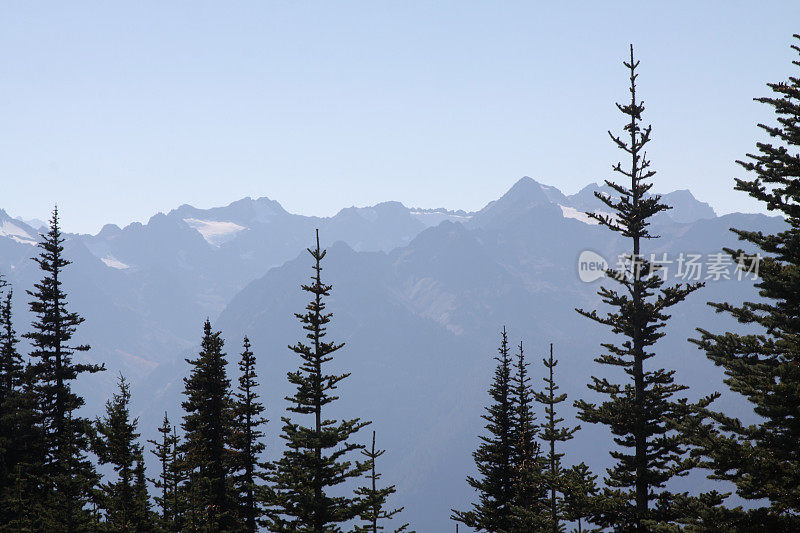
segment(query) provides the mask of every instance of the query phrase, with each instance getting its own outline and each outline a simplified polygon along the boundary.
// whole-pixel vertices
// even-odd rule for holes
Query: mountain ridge
[[[347,343],[334,364],[353,375],[341,387],[341,413],[372,419],[387,449],[386,478],[398,484],[398,503],[407,506],[408,518],[420,531],[440,531],[449,528],[448,510],[468,502],[472,494],[463,480],[473,467],[470,454],[481,431],[481,414],[499,329],[506,325],[515,341],[524,340],[535,361],[548,342],[554,342],[562,360],[560,383],[571,399],[583,396],[604,333],[578,316],[574,307],[597,308],[596,284],[581,283],[576,269],[580,251],[590,249],[611,261],[624,247],[618,236],[586,220],[575,196],[524,177],[502,196],[475,213],[408,208],[397,202],[342,209],[333,217],[309,217],[280,210],[268,199],[243,199],[213,211],[184,206],[153,216],[146,224],[106,225],[95,235],[66,234],[65,253],[73,262],[63,278],[72,308],[86,318],[75,341],[91,344],[90,360],[106,362],[108,371],[82,380],[77,386],[96,416],[115,387],[116,374],[123,371],[131,382],[135,412],[140,416],[143,438],[153,438],[165,408],[175,418],[185,372],[184,359],[195,353],[205,318],[222,331],[232,363],[244,333],[252,340],[269,417],[276,421],[283,412],[287,370],[297,363],[286,347],[303,335],[294,316],[308,304],[299,286],[311,275],[308,248],[318,227],[326,249],[324,279],[335,286],[327,307],[334,313],[329,338]],[[685,342],[697,324],[724,328],[726,323],[705,305],[705,301],[757,298],[751,282],[713,281],[677,313],[659,350],[696,394],[722,387],[720,373]],[[709,212],[692,196],[680,195],[685,223],[666,215],[653,222],[661,238],[647,243],[647,253],[712,252],[739,244],[729,227],[745,227],[775,232],[784,226],[781,217],[738,213],[699,219],[697,215]],[[31,258],[38,248],[0,234],[0,272],[13,283],[19,332],[30,322],[24,289],[32,286],[39,274]],[[594,449],[570,442],[565,450],[601,470],[606,465]],[[275,426],[269,426],[268,455],[281,447]],[[34,231],[0,210],[0,223],[7,220],[27,233]],[[606,438],[586,429],[586,439]],[[575,414],[567,406],[564,416],[571,421]],[[734,411],[742,407],[726,396]]]

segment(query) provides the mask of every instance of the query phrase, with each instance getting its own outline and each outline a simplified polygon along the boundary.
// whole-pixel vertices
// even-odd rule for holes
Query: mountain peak
[[[529,177],[525,176],[519,180],[499,199],[488,204],[472,218],[472,223],[476,225],[481,226],[496,220],[513,218],[535,208],[545,210],[557,209],[549,196],[557,196],[561,192],[553,187],[544,185]]]
[[[703,219],[713,219],[717,216],[714,210],[708,203],[699,201],[688,189],[683,189],[667,193],[662,195],[662,202],[673,207],[665,213],[673,220],[680,223],[688,223]]]
[[[266,223],[278,216],[289,215],[278,202],[267,197],[261,197],[254,199],[248,196],[232,202],[225,206],[215,207],[205,209],[197,208],[188,204],[184,204],[170,212],[168,216],[183,219],[189,218],[206,221],[235,223],[240,226],[247,227],[255,223]]]
[[[26,223],[20,220],[13,218],[4,210],[0,208],[0,237],[7,237],[19,243],[25,244],[36,245],[37,243],[38,232]]]
[[[527,176],[526,176],[519,180],[499,199],[494,203],[498,204],[503,204],[529,207],[539,205],[551,204],[551,202],[545,189],[552,189]]]

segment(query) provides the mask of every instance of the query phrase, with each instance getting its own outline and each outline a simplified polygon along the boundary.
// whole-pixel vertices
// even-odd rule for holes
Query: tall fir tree
[[[24,368],[22,358],[16,347],[19,342],[13,323],[12,312],[12,297],[13,293],[9,288],[4,295],[2,289],[7,286],[5,280],[0,276],[0,495],[6,493],[12,481],[13,471],[17,462],[16,457],[17,444],[13,421],[15,414],[15,398],[20,392],[22,373]]]
[[[136,526],[137,533],[145,533],[154,531],[156,527],[156,516],[152,509],[147,481],[146,473],[143,454],[141,452],[136,459],[134,470],[134,507],[133,522]]]
[[[259,385],[255,368],[256,360],[249,340],[246,336],[243,341],[243,350],[239,364],[240,376],[237,390],[234,394],[235,404],[236,429],[232,445],[236,455],[236,471],[234,475],[235,492],[240,503],[240,511],[246,531],[253,533],[257,531],[258,523],[263,513],[262,503],[263,497],[263,480],[265,476],[265,464],[260,460],[265,449],[263,427],[268,421],[263,415],[265,409],[260,401],[256,389]]]
[[[598,493],[596,482],[597,476],[592,473],[587,465],[582,462],[564,471],[562,476],[563,498],[563,516],[566,521],[575,523],[574,533],[582,533],[586,530],[587,522],[590,522],[595,506],[595,499]]]
[[[301,359],[300,368],[287,374],[289,382],[296,387],[296,392],[286,399],[291,405],[286,409],[299,417],[312,416],[311,425],[303,425],[288,416],[282,417],[283,425],[281,437],[286,441],[286,448],[281,458],[270,466],[269,480],[272,485],[268,499],[269,508],[264,524],[272,532],[297,532],[332,533],[341,531],[341,524],[357,518],[363,509],[358,497],[335,493],[334,488],[365,473],[370,466],[365,462],[348,460],[349,455],[365,447],[352,441],[356,433],[369,423],[357,418],[339,421],[325,417],[328,406],[339,398],[334,393],[338,385],[351,374],[325,374],[324,367],[344,344],[325,341],[327,326],[333,315],[327,312],[324,298],[329,297],[332,286],[322,282],[322,261],[326,254],[319,246],[319,233],[317,229],[315,249],[307,249],[314,261],[312,283],[301,288],[313,296],[304,313],[296,315],[306,333],[308,343],[301,341],[289,348]]]
[[[644,150],[651,139],[651,126],[642,127],[641,118],[645,107],[636,94],[637,65],[631,45],[629,61],[623,62],[629,73],[630,102],[616,105],[626,117],[625,138],[609,133],[615,145],[630,157],[629,167],[618,163],[612,168],[627,180],[624,185],[605,180],[616,195],[595,194],[614,214],[586,213],[601,225],[629,240],[631,248],[624,265],[606,272],[621,286],[619,290],[602,286],[598,293],[605,304],[614,309],[603,316],[596,311],[577,310],[583,315],[611,329],[613,333],[625,337],[623,342],[601,344],[608,351],[594,360],[598,363],[623,370],[626,376],[624,380],[616,383],[606,378],[593,377],[589,389],[609,398],[598,405],[578,400],[579,418],[584,421],[608,426],[618,447],[610,452],[616,463],[609,471],[605,481],[609,489],[604,496],[604,506],[598,509],[594,519],[598,525],[622,531],[646,531],[660,524],[669,524],[677,519],[672,504],[674,497],[664,486],[675,476],[685,475],[693,466],[680,435],[669,429],[667,421],[684,415],[685,402],[674,397],[688,388],[675,382],[674,371],[653,367],[654,345],[664,334],[663,330],[669,317],[667,311],[703,284],[666,286],[655,265],[646,259],[642,242],[657,237],[649,232],[650,218],[670,207],[660,202],[660,195],[649,195],[654,174]]]
[[[561,464],[564,453],[557,450],[558,443],[563,443],[573,438],[574,434],[581,426],[576,426],[571,428],[563,426],[564,419],[557,414],[557,406],[568,398],[565,393],[557,394],[558,387],[554,375],[554,370],[558,363],[553,354],[553,345],[550,344],[549,357],[542,360],[544,366],[547,370],[547,375],[543,379],[545,383],[545,390],[535,393],[535,400],[544,405],[545,411],[545,420],[540,427],[540,438],[547,446],[547,454],[545,458],[546,467],[543,479],[549,493],[547,505],[548,515],[547,530],[556,533],[564,530],[562,507],[560,493],[563,494],[565,488],[563,481],[564,475]]]
[[[96,429],[93,447],[100,464],[111,464],[117,478],[101,485],[101,506],[104,512],[106,529],[128,532],[145,531],[152,525],[149,500],[146,491],[141,493],[142,473],[137,470],[143,466],[143,447],[139,444],[138,419],[131,417],[130,410],[131,393],[129,384],[121,374],[118,381],[119,390],[106,404],[106,414],[95,422]]]
[[[20,385],[22,372],[24,367],[22,357],[16,348],[19,340],[13,324],[12,302],[13,292],[3,278],[0,276],[0,408],[17,391]],[[5,474],[6,470],[4,466],[6,462],[4,454],[0,458],[0,474]],[[5,448],[1,448],[4,452]]]
[[[19,339],[14,328],[12,305],[13,292],[4,279],[0,276],[0,530],[15,528],[22,529],[31,523],[25,519],[26,509],[31,506],[30,497],[23,489],[23,472],[28,469],[28,463],[32,457],[26,452],[30,449],[31,439],[38,440],[39,436],[35,431],[34,420],[34,405],[30,394],[24,389],[25,369],[22,358],[17,349]],[[7,290],[3,295],[2,288]]]
[[[40,516],[39,526],[52,531],[79,531],[88,529],[92,521],[88,506],[93,497],[98,478],[93,465],[87,455],[90,445],[91,422],[76,413],[84,403],[84,399],[72,391],[72,383],[82,374],[99,372],[105,368],[100,365],[74,362],[73,355],[89,351],[89,346],[71,344],[77,328],[84,320],[81,316],[68,310],[68,299],[63,287],[62,275],[65,267],[71,263],[63,255],[64,238],[59,227],[58,210],[54,209],[49,228],[38,245],[41,250],[39,256],[34,259],[42,272],[42,278],[28,294],[32,298],[29,309],[35,318],[32,324],[32,331],[24,336],[30,341],[33,379],[41,426],[44,432],[43,454],[39,479],[42,484],[42,501],[48,510]]]
[[[547,511],[545,470],[546,466],[537,437],[538,431],[533,406],[535,400],[528,373],[528,367],[522,342],[518,346],[517,358],[512,379],[515,416],[512,434],[515,497],[511,512],[514,530],[520,532],[540,531],[545,530],[550,518]]]
[[[189,502],[187,501],[189,476],[184,466],[184,455],[182,451],[182,444],[177,432],[177,427],[172,426],[172,437],[170,440],[171,450],[168,470],[172,487],[169,505],[172,518],[172,531],[179,532],[184,531],[189,507]]]
[[[771,107],[776,115],[775,125],[759,124],[772,141],[756,143],[757,151],[738,163],[752,177],[736,180],[735,189],[746,193],[783,217],[788,228],[775,234],[743,229],[732,229],[738,238],[752,246],[749,251],[725,249],[745,273],[749,271],[758,275],[757,288],[762,300],[739,305],[710,303],[718,313],[724,313],[755,329],[753,334],[715,333],[699,328],[701,337],[695,341],[711,361],[724,370],[727,386],[752,404],[758,421],[748,424],[735,417],[707,409],[699,409],[699,416],[683,419],[682,427],[703,460],[701,465],[711,470],[713,478],[733,482],[739,496],[751,502],[746,513],[728,512],[727,516],[711,515],[708,520],[718,524],[726,520],[725,531],[762,531],[781,532],[800,531],[800,425],[797,421],[800,400],[800,210],[800,77],[790,76],[786,82],[767,84],[775,96],[754,99]],[[800,35],[795,34],[792,49],[800,55]],[[792,63],[800,67],[799,58]]]
[[[173,504],[177,488],[174,474],[176,467],[174,463],[174,450],[177,444],[177,436],[173,434],[173,427],[169,420],[168,413],[165,411],[162,424],[158,429],[160,440],[147,440],[155,447],[151,451],[156,457],[160,466],[160,472],[157,478],[150,479],[156,489],[160,491],[160,495],[155,496],[154,500],[160,511],[157,523],[159,529],[165,531],[178,531],[176,523],[175,509]]]
[[[375,431],[373,431],[371,447],[360,452],[365,456],[370,469],[366,475],[369,485],[358,488],[356,494],[362,499],[363,510],[360,516],[362,523],[354,528],[355,533],[377,533],[386,529],[382,522],[390,520],[403,511],[403,507],[392,509],[385,509],[388,498],[396,492],[395,485],[390,485],[383,488],[378,488],[378,482],[382,476],[377,470],[376,459],[383,455],[386,450],[377,450],[375,443]],[[408,532],[409,523],[405,523],[394,529],[394,533]]]
[[[24,363],[16,347],[19,342],[13,323],[12,299],[14,294],[9,285],[4,285],[8,288],[0,306],[0,386],[2,399],[0,403],[0,531],[31,531],[39,521],[39,517],[46,514],[41,496],[44,436],[39,422],[37,399],[33,386],[33,375],[30,365]],[[5,283],[0,277],[0,286]]]
[[[493,381],[489,391],[492,402],[482,417],[486,422],[487,436],[480,436],[481,443],[473,454],[479,477],[468,476],[467,483],[478,492],[478,502],[474,502],[470,510],[462,511],[452,510],[452,519],[476,530],[490,532],[512,532],[514,527],[514,520],[511,513],[516,497],[515,482],[513,429],[515,421],[513,392],[511,378],[511,359],[506,329],[503,327],[498,354],[495,358],[497,364]]]
[[[226,357],[220,332],[213,332],[210,321],[206,319],[200,353],[196,359],[186,359],[191,368],[189,377],[184,379],[184,391],[185,399],[182,404],[185,413],[182,424],[184,436],[181,446],[182,458],[181,465],[189,479],[190,490],[187,495],[191,515],[186,525],[191,531],[225,531],[237,528],[239,524],[232,477],[234,462],[231,448],[235,418],[229,380],[226,369]]]

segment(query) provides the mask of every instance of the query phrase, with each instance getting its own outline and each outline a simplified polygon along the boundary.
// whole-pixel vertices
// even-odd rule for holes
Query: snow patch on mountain
[[[453,222],[465,222],[471,219],[473,215],[462,210],[456,211],[447,210],[443,209],[412,209],[408,212],[412,217],[421,222],[427,227],[437,226],[443,221],[447,220]]]
[[[571,218],[590,225],[598,225],[599,223],[596,219],[589,217],[586,212],[572,207],[559,204],[564,218]],[[594,210],[594,214],[602,215],[611,218],[612,220],[616,220],[617,216],[613,213],[598,210]]]
[[[596,220],[591,218],[584,212],[579,210],[572,207],[561,205],[559,204],[560,209],[561,207],[563,218],[569,218],[574,219],[587,224],[594,225],[600,224]]]
[[[184,221],[191,227],[199,232],[207,242],[215,246],[219,246],[224,243],[234,238],[238,233],[246,228],[233,222],[208,220],[204,220],[193,218],[185,218]]]
[[[8,237],[17,242],[30,245],[36,246],[37,242],[36,238],[32,236],[22,228],[10,220],[3,220],[0,224],[0,236]]]
[[[116,258],[110,255],[106,255],[108,256],[101,258],[101,261],[107,266],[111,268],[122,270],[129,269],[130,266],[122,262]]]

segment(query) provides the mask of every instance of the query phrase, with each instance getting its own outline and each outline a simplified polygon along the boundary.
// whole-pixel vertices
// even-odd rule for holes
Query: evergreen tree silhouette
[[[260,493],[262,488],[261,483],[265,476],[264,464],[260,459],[265,449],[263,441],[264,434],[261,428],[267,423],[267,419],[262,416],[265,409],[259,400],[259,396],[256,390],[258,386],[255,364],[256,360],[249,340],[246,336],[243,341],[243,350],[239,364],[240,375],[238,387],[234,395],[235,399],[234,407],[236,430],[233,440],[232,446],[236,454],[236,471],[234,475],[234,489],[237,494],[246,531],[253,533],[257,530],[257,523],[263,513],[261,501],[264,497]]]
[[[669,317],[668,310],[699,288],[702,284],[666,286],[655,265],[646,259],[642,243],[657,237],[649,232],[650,218],[670,207],[660,202],[660,195],[649,195],[654,174],[644,150],[651,138],[651,127],[640,125],[645,105],[637,98],[636,85],[638,63],[630,46],[630,60],[623,62],[629,73],[630,102],[616,105],[626,118],[625,138],[609,133],[615,145],[631,159],[628,167],[618,163],[612,168],[627,181],[622,185],[606,179],[606,185],[614,192],[610,195],[595,192],[595,196],[611,210],[612,214],[586,213],[601,225],[629,240],[631,251],[620,267],[608,270],[609,277],[619,285],[619,290],[603,286],[598,293],[604,304],[612,308],[606,315],[593,311],[577,310],[583,315],[607,327],[615,334],[624,337],[622,342],[601,344],[606,351],[594,360],[598,363],[624,372],[624,378],[618,382],[606,377],[593,377],[588,388],[607,398],[599,405],[585,401],[576,401],[581,421],[609,426],[617,447],[610,452],[616,463],[609,471],[605,483],[608,487],[593,519],[598,525],[621,531],[648,531],[655,527],[672,524],[680,518],[673,505],[674,497],[664,486],[675,476],[685,475],[693,466],[682,437],[668,427],[668,421],[685,415],[685,400],[673,398],[688,388],[674,381],[674,371],[656,367],[653,360],[656,355],[653,347],[664,334],[663,330]]]
[[[366,476],[369,481],[368,485],[358,489],[356,493],[362,500],[363,511],[360,516],[363,524],[355,526],[354,533],[376,533],[386,529],[382,523],[383,521],[390,520],[403,511],[403,507],[387,510],[385,507],[388,497],[396,492],[395,486],[391,485],[384,488],[378,488],[377,484],[381,477],[376,468],[376,459],[384,454],[386,450],[377,450],[375,444],[375,430],[372,434],[372,443],[369,449],[362,450],[362,454],[366,457],[370,469]],[[408,531],[409,524],[405,523],[394,529],[394,533],[399,533]]]
[[[561,500],[557,493],[563,493],[565,489],[563,480],[564,474],[561,463],[564,453],[557,451],[557,444],[571,439],[580,426],[569,428],[562,425],[563,419],[557,415],[557,405],[564,402],[568,397],[565,393],[557,394],[558,386],[555,381],[554,370],[558,363],[553,354],[553,345],[550,344],[549,358],[543,358],[543,364],[548,373],[543,379],[545,383],[544,391],[534,393],[536,401],[545,406],[545,420],[540,427],[540,438],[547,445],[546,468],[543,478],[549,493],[547,530],[556,533],[564,530]]]
[[[14,327],[12,304],[13,290],[0,276],[0,289],[6,288],[5,294],[0,290],[0,384],[0,523],[10,530],[31,530],[36,522],[36,515],[42,512],[39,489],[42,479],[36,476],[42,472],[42,449],[44,438],[37,421],[37,400],[32,387],[32,373],[17,349],[19,339]]]
[[[693,452],[703,459],[700,465],[711,470],[711,477],[735,483],[737,495],[751,502],[747,512],[737,509],[705,514],[704,522],[732,531],[758,531],[787,532],[800,530],[800,432],[796,410],[800,402],[800,225],[800,78],[791,75],[786,82],[767,84],[775,96],[754,99],[773,108],[777,124],[759,124],[772,141],[756,143],[757,151],[738,163],[750,175],[751,179],[736,179],[735,189],[746,193],[783,217],[788,227],[775,235],[747,229],[732,229],[738,238],[752,246],[749,251],[724,249],[745,272],[750,271],[758,276],[757,287],[762,300],[738,305],[723,302],[710,304],[717,312],[729,314],[740,323],[756,328],[752,334],[714,333],[700,328],[700,338],[694,341],[726,375],[725,382],[730,389],[748,400],[759,419],[749,425],[736,417],[701,406],[696,417],[682,418],[680,426],[696,448]],[[792,49],[800,55],[800,35],[795,34]],[[792,63],[800,68],[800,57]]]
[[[158,429],[160,440],[151,440],[147,441],[154,446],[152,452],[157,458],[161,468],[158,478],[150,479],[156,489],[160,491],[160,495],[155,497],[156,504],[161,510],[157,523],[159,528],[164,531],[178,531],[176,512],[174,501],[178,489],[175,477],[176,463],[175,465],[174,451],[177,445],[177,436],[173,434],[173,427],[169,420],[168,413],[165,411],[162,424]]]
[[[529,531],[542,531],[550,521],[547,502],[547,485],[545,477],[546,462],[541,453],[541,448],[537,439],[539,433],[533,408],[534,392],[531,387],[526,360],[522,341],[518,344],[517,359],[512,380],[515,413],[514,424],[512,428],[512,441],[514,448],[513,462],[515,475],[514,483],[515,495],[511,516],[514,523],[514,531],[524,532]]]
[[[515,420],[513,390],[511,380],[511,360],[506,329],[502,328],[501,341],[496,358],[497,364],[493,381],[489,392],[492,402],[482,417],[486,422],[487,435],[480,437],[481,443],[473,454],[479,477],[468,477],[466,482],[478,492],[478,502],[473,503],[471,509],[467,511],[452,510],[452,519],[478,531],[497,532],[511,532],[514,526],[514,519],[511,513],[516,499],[513,430]]]
[[[60,231],[57,207],[53,213],[48,231],[39,243],[40,255],[34,259],[42,273],[42,278],[28,294],[32,298],[29,309],[34,316],[32,331],[23,336],[32,344],[31,359],[32,384],[37,398],[39,423],[43,429],[43,454],[39,462],[41,470],[30,472],[40,484],[40,499],[44,508],[40,514],[37,526],[47,530],[70,531],[84,531],[93,523],[89,505],[95,494],[94,489],[98,482],[98,476],[87,454],[90,448],[91,422],[75,413],[84,403],[84,399],[72,391],[72,384],[82,374],[105,370],[102,365],[74,362],[73,355],[89,351],[89,346],[71,344],[73,337],[84,318],[68,309],[68,299],[63,286],[63,270],[71,263],[63,255],[64,238]]]
[[[564,471],[562,476],[563,496],[563,515],[565,520],[577,524],[573,532],[580,533],[586,531],[585,526],[587,521],[590,521],[596,504],[594,500],[597,496],[598,490],[596,483],[597,476],[592,474],[588,466],[582,462]]]
[[[186,525],[190,530],[221,531],[235,529],[239,524],[232,479],[234,464],[231,447],[234,424],[234,407],[226,370],[226,358],[223,348],[224,342],[219,333],[212,330],[210,321],[206,319],[200,353],[196,359],[186,359],[191,367],[189,378],[184,378],[184,400],[182,404],[185,414],[182,424],[184,435],[181,445],[182,458],[180,463],[188,479],[189,485],[186,495],[190,516]]]
[[[96,435],[93,440],[93,448],[101,464],[111,464],[118,479],[104,483],[100,486],[101,496],[100,502],[105,516],[105,527],[115,531],[142,531],[152,526],[149,500],[146,489],[142,495],[141,479],[136,479],[142,474],[137,470],[143,467],[143,447],[139,444],[138,419],[130,417],[130,385],[121,374],[118,380],[119,389],[106,404],[106,412],[103,418],[95,421]]]
[[[360,429],[369,424],[357,418],[339,421],[325,417],[327,408],[339,398],[334,394],[339,384],[351,374],[326,374],[324,368],[343,344],[326,341],[326,327],[333,315],[327,312],[324,298],[329,296],[332,286],[323,283],[321,263],[327,252],[319,246],[319,233],[317,229],[316,247],[307,249],[314,261],[312,283],[301,287],[312,297],[303,314],[296,314],[306,332],[307,342],[300,341],[290,348],[301,360],[299,368],[287,375],[289,382],[296,387],[295,393],[285,399],[291,404],[286,409],[298,419],[312,418],[309,425],[304,425],[288,416],[282,417],[283,425],[281,437],[286,441],[286,448],[281,458],[270,466],[269,480],[272,484],[267,499],[269,506],[264,524],[272,532],[297,532],[332,533],[341,531],[341,525],[357,517],[364,510],[358,497],[334,493],[331,489],[363,474],[370,468],[367,462],[347,460],[351,453],[365,448],[351,440]]]

